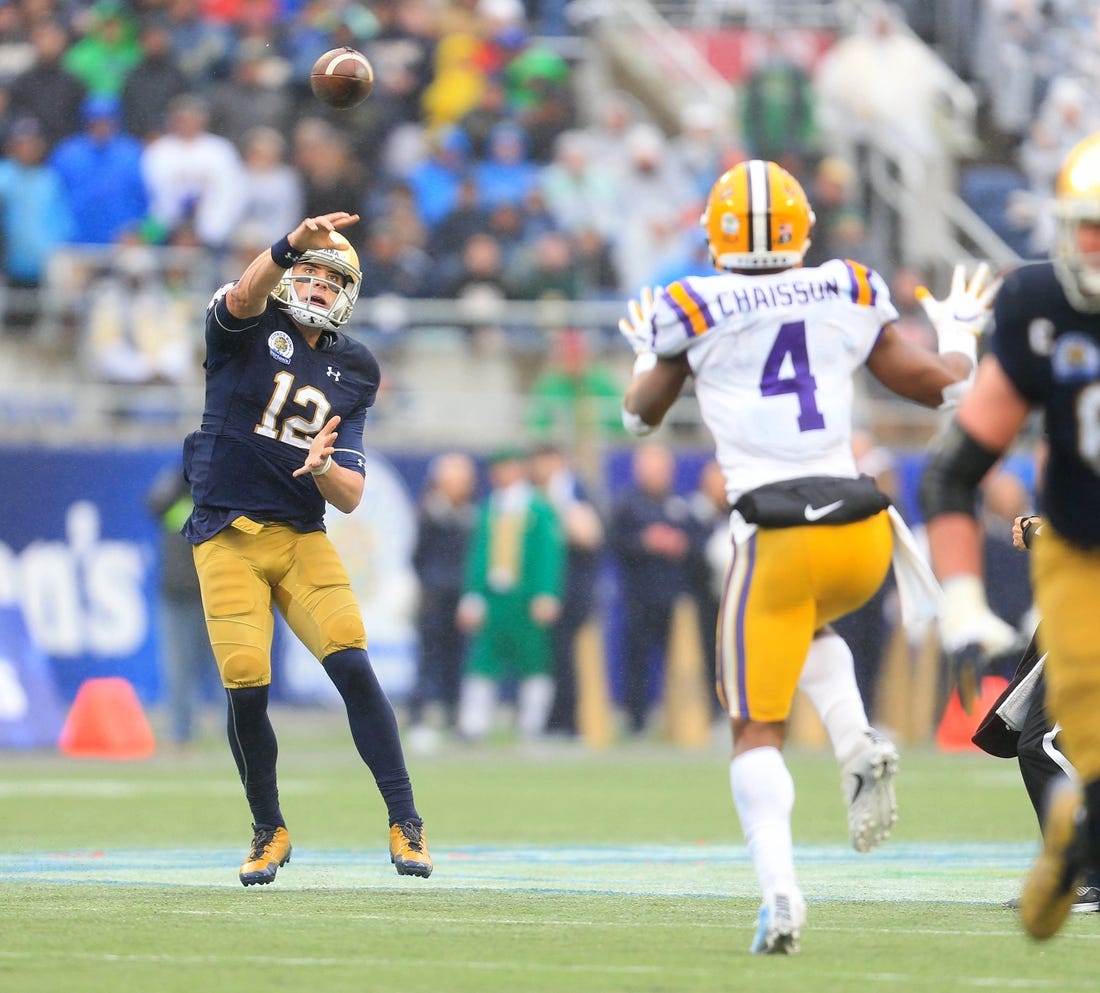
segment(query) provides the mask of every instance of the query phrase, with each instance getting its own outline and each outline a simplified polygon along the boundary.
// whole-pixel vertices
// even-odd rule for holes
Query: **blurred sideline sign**
[[[159,703],[162,694],[157,599],[160,558],[158,525],[145,508],[146,493],[157,472],[180,459],[179,446],[44,449],[10,445],[0,461],[0,488],[4,493],[4,514],[0,516],[0,610],[14,610],[23,618],[30,645],[42,659],[62,701],[67,705],[87,678],[119,676],[129,680],[144,705]],[[408,561],[416,535],[413,494],[420,491],[431,455],[372,456],[364,505],[350,517],[331,510],[326,520],[358,590],[382,585],[363,601],[369,644],[386,691],[402,694],[412,679],[416,646],[410,627],[416,592]],[[279,667],[290,636],[276,638],[274,665]],[[293,684],[286,686],[277,674],[273,691],[293,700]],[[0,655],[10,654],[7,634],[0,642]],[[305,698],[316,688],[303,688]]]

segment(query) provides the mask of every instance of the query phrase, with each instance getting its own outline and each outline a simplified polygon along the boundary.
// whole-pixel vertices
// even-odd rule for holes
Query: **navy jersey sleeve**
[[[342,336],[339,342],[333,349],[334,356],[339,356],[344,374],[350,374],[356,384],[357,396],[351,408],[343,418],[339,427],[334,460],[341,465],[365,475],[365,462],[363,438],[367,411],[375,402],[381,379],[379,364],[369,349],[352,339]]]
[[[245,318],[235,317],[229,310],[225,300],[227,292],[235,285],[236,280],[225,284],[216,291],[207,307],[206,315],[205,340],[207,353],[205,365],[207,369],[216,368],[246,346],[248,336],[241,333],[256,329],[263,319],[264,315]]]
[[[1025,270],[1017,270],[1007,275],[994,303],[991,350],[1015,388],[1023,398],[1033,404],[1041,401],[1046,393],[1047,363],[1041,361],[1030,338],[1035,317],[1035,303],[1038,287],[1027,284],[1035,282]]]

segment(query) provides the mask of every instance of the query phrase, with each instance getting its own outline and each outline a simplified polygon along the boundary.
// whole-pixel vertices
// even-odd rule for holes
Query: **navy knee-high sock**
[[[362,649],[342,649],[324,658],[324,668],[343,698],[346,707],[352,736],[359,753],[373,775],[388,810],[390,824],[420,820],[414,803],[412,786],[405,764],[397,723],[393,710],[374,673],[366,651]]]
[[[279,805],[276,770],[278,750],[277,739],[267,713],[269,686],[226,689],[227,703],[227,731],[230,747],[237,766],[254,822],[257,826],[286,827]]]

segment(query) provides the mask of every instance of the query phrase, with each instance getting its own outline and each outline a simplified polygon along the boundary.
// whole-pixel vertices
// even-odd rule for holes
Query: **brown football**
[[[360,52],[348,46],[328,51],[318,58],[311,70],[310,82],[313,93],[321,101],[334,108],[347,109],[360,103],[370,95],[374,82],[373,70],[367,58]]]

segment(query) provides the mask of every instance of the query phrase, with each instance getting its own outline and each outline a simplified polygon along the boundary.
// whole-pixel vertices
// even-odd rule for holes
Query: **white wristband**
[[[637,414],[629,411],[624,407],[622,410],[622,422],[626,430],[633,435],[640,437],[645,436],[653,432],[656,426],[648,424]]]
[[[949,411],[958,406],[962,399],[971,389],[974,379],[974,369],[966,379],[945,386],[941,391],[942,401],[938,408],[942,411]]]
[[[634,362],[632,371],[632,375],[636,376],[642,373],[647,372],[655,367],[657,363],[657,355],[651,351],[644,351],[638,353]]]
[[[951,320],[939,322],[936,327],[939,353],[956,352],[962,353],[971,360],[972,364],[976,364],[977,358],[978,336],[972,326]]]
[[[333,464],[333,460],[331,455],[328,455],[320,466],[310,470],[313,476],[323,476],[330,470]]]

